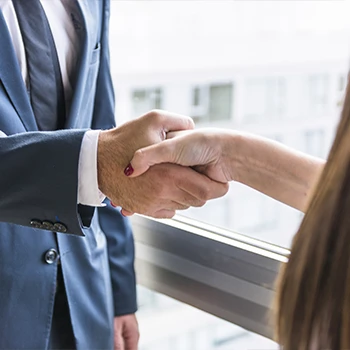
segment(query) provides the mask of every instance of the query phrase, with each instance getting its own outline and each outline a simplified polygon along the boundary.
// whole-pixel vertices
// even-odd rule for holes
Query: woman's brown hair
[[[350,350],[350,344],[350,89],[348,84],[341,119],[327,163],[316,187],[313,196],[300,227],[293,241],[289,262],[282,267],[277,283],[277,293],[275,301],[275,321],[276,339],[285,350]]]

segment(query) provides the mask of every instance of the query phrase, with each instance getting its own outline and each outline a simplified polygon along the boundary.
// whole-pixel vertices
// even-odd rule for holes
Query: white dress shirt
[[[73,94],[72,83],[73,70],[76,65],[80,50],[80,43],[74,29],[70,14],[76,11],[76,7],[73,0],[40,0],[43,7],[49,23],[56,47],[61,71],[66,103],[66,110],[69,110]],[[78,203],[93,206],[101,206],[105,196],[98,190],[97,167],[97,153],[99,130],[90,130],[85,133],[82,143],[79,160],[78,175]],[[11,0],[0,0],[0,6],[9,30],[23,79],[24,83],[28,85],[28,75],[26,61],[25,50],[16,14]]]

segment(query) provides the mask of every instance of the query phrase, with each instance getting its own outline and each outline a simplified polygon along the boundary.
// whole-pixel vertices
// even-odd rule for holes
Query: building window
[[[197,107],[201,105],[201,91],[200,87],[195,87],[193,90],[193,98],[192,105],[193,107]]]
[[[328,105],[329,80],[328,75],[325,74],[321,75],[315,75],[309,76],[308,80],[309,92],[309,108],[311,115],[319,115],[325,113]]]
[[[244,112],[244,121],[249,123],[262,122],[268,120],[274,120],[280,118],[285,114],[286,106],[286,82],[285,78],[279,77],[274,78],[260,78],[248,79],[246,82]]]
[[[232,105],[233,83],[227,84],[217,84],[202,86],[197,86],[192,89],[192,98],[191,115],[195,122],[201,122],[226,121],[231,119],[232,111]]]
[[[137,89],[132,92],[132,102],[134,114],[136,116],[143,114],[153,109],[161,109],[163,104],[163,92],[161,88],[155,88],[151,89]]]
[[[325,135],[324,130],[319,129],[317,130],[309,130],[304,133],[305,147],[305,152],[313,156],[320,157],[324,157],[325,147]]]

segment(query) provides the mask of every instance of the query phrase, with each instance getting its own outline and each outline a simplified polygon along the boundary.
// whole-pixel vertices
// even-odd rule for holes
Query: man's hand
[[[99,188],[115,205],[120,206],[128,212],[142,214],[158,218],[169,218],[175,215],[175,210],[186,209],[190,206],[201,206],[205,204],[206,200],[222,196],[228,191],[228,185],[214,181],[190,168],[172,164],[163,164],[152,167],[145,175],[134,179],[125,176],[124,169],[132,158],[136,150],[165,140],[167,133],[172,131],[187,130],[194,128],[193,122],[190,118],[163,111],[153,111],[141,117],[112,130],[102,131],[100,135],[98,149],[98,172]]]
[[[210,129],[201,129],[203,130],[175,132],[168,134],[168,139],[163,142],[143,148],[135,152],[135,154],[130,164],[133,172],[129,177],[135,177],[144,173],[156,164],[165,163],[173,163],[185,166],[190,166],[214,180],[220,182],[225,183],[234,179],[234,175],[232,171],[232,166],[230,160],[234,151],[232,148],[232,132],[229,133],[222,130]]]
[[[135,314],[129,314],[131,315],[119,316],[114,318],[114,350],[138,350],[139,333],[138,324]]]

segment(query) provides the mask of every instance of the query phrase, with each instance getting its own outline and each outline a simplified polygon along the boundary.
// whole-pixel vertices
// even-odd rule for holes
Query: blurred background
[[[344,1],[162,1],[122,1],[112,0],[110,33],[112,73],[116,92],[116,116],[119,124],[155,108],[164,109],[191,116],[198,127],[216,127],[247,131],[267,137],[317,157],[326,158],[337,126],[349,68],[350,20],[350,2]],[[246,350],[277,349],[277,345],[271,341],[155,292],[139,287],[141,350]],[[302,218],[301,213],[240,184],[232,182],[228,196],[211,202],[199,209],[190,209],[180,214],[202,222],[288,248]]]

